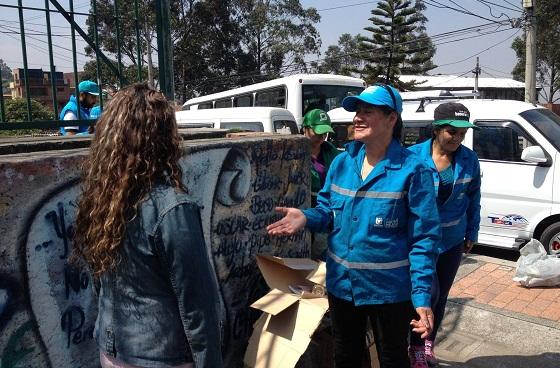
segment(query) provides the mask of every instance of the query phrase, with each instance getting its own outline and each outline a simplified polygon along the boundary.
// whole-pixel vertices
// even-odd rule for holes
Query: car
[[[288,134],[299,134],[296,120],[289,110],[283,108],[263,107],[239,107],[237,108],[225,108],[194,110],[177,111],[175,114],[177,122],[179,128],[200,128],[231,129],[247,131]]]
[[[482,129],[468,131],[463,144],[475,151],[479,159],[482,177],[481,192],[481,223],[478,240],[480,244],[502,248],[519,249],[532,238],[539,239],[550,254],[560,255],[560,117],[544,107],[520,101],[504,100],[465,99],[440,97],[427,97],[404,101],[402,115],[404,126],[402,138],[403,145],[410,146],[430,138],[434,109],[440,104],[447,101],[460,102],[468,108],[471,114],[471,122]],[[352,138],[351,120],[354,114],[339,108],[328,112],[336,133],[329,138],[341,147],[344,142]]]

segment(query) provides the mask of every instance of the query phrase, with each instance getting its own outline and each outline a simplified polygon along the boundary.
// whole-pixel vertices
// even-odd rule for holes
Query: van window
[[[474,130],[473,139],[473,148],[480,159],[515,162],[524,162],[521,158],[521,154],[524,148],[537,144],[524,130],[515,123],[510,121],[494,122],[485,122],[477,121],[476,124],[482,128],[479,130]]]
[[[560,151],[560,117],[553,112],[547,109],[542,109],[530,109],[519,114],[528,121],[549,140],[556,149]]]
[[[214,108],[231,108],[232,106],[232,99],[230,98],[225,98],[227,99],[216,100],[214,106]]]
[[[222,129],[237,129],[249,131],[260,132],[264,132],[264,128],[262,122],[221,122],[220,127]]]
[[[213,106],[212,102],[205,102],[207,103],[202,103],[198,104],[198,108],[199,110],[204,109],[212,109],[213,107]]]
[[[298,130],[297,125],[294,121],[290,120],[278,120],[274,121],[274,130],[276,133],[285,134],[298,134]]]
[[[344,145],[353,139],[353,125],[350,121],[346,123],[332,123],[332,127],[335,132],[328,135],[328,140],[332,143],[338,148],[344,148]]]
[[[244,95],[235,97],[234,100],[234,107],[251,107],[253,104],[253,98],[252,94],[248,94],[250,95]]]
[[[431,125],[431,121],[427,121],[425,122],[403,122],[403,132],[401,142],[405,148],[416,144],[421,143],[431,138],[432,132]]]
[[[283,87],[279,87],[277,88],[256,92],[255,99],[255,106],[276,107],[286,108],[286,89]]]
[[[325,111],[328,111],[341,106],[342,101],[346,96],[357,95],[363,91],[364,87],[346,86],[322,85],[306,85],[308,84],[302,86],[302,117],[309,111],[313,109],[321,109]]]

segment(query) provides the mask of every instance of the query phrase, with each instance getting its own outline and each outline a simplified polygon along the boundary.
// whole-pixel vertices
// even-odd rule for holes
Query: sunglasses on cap
[[[391,98],[393,106],[392,107],[393,110],[397,111],[397,108],[396,97],[393,91],[387,84],[381,83],[376,83],[373,85],[383,87],[389,94]]]

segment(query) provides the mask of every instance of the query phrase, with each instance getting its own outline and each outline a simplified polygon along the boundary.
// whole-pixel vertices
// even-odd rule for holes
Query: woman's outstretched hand
[[[271,224],[267,227],[268,234],[273,235],[291,235],[303,229],[305,226],[307,220],[305,216],[302,211],[296,208],[276,207],[275,211],[284,214],[283,218]]]

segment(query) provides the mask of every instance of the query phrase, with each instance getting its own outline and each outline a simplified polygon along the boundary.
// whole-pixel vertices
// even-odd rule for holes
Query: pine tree
[[[413,53],[408,57],[405,60],[401,66],[401,74],[426,75],[428,71],[433,70],[436,66],[432,61],[436,51],[431,39],[426,32],[426,27],[427,19],[423,13],[425,11],[426,7],[423,0],[416,0],[414,7],[418,18],[418,22],[415,31],[409,35],[410,40],[408,46]]]
[[[364,31],[371,32],[371,37],[360,36],[359,51],[365,63],[364,68],[359,72],[368,83],[382,82],[391,84],[400,89],[410,89],[415,83],[404,83],[399,80],[399,75],[403,72],[402,68],[408,72],[411,70],[406,68],[414,63],[414,66],[425,64],[432,58],[418,54],[419,48],[418,43],[425,39],[418,39],[417,29],[423,30],[423,19],[420,12],[421,6],[417,9],[410,0],[383,0],[378,2],[377,8],[370,11],[373,17],[369,18],[373,26],[366,27]]]

